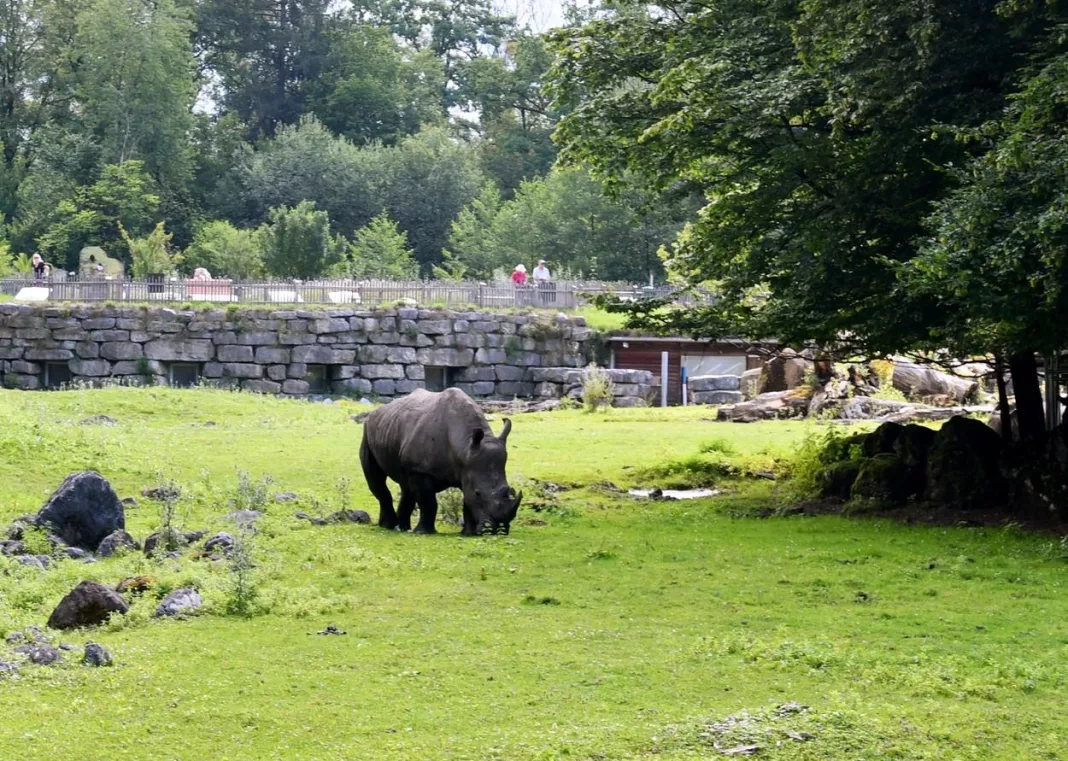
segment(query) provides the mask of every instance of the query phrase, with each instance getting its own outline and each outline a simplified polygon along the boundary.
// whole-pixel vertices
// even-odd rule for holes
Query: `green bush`
[[[582,378],[582,399],[587,412],[596,412],[602,409],[611,409],[613,398],[613,385],[607,371],[592,363],[584,370]]]
[[[262,253],[255,231],[236,228],[227,221],[219,220],[206,223],[198,228],[194,235],[193,241],[183,256],[184,269],[191,272],[200,267],[207,269],[217,278],[250,279],[262,276],[264,272]]]

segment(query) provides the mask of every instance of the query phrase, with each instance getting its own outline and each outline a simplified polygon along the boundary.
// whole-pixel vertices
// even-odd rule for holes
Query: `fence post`
[[[668,405],[669,379],[669,352],[663,351],[661,357],[661,406],[666,408]]]

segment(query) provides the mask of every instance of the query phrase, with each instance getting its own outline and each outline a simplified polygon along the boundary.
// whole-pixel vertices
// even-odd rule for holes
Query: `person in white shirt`
[[[549,269],[546,266],[545,260],[539,260],[538,265],[532,272],[535,287],[539,289],[539,300],[544,305],[550,301],[550,281],[551,277]],[[555,301],[555,297],[551,300]]]

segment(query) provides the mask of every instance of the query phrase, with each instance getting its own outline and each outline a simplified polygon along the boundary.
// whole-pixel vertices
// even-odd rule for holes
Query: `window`
[[[191,363],[172,363],[169,369],[169,379],[170,385],[174,387],[185,388],[197,385],[200,375],[200,368],[199,364]]]
[[[55,389],[68,385],[72,382],[72,375],[68,363],[64,362],[50,362],[45,364],[45,373],[44,384],[45,388]]]
[[[440,392],[454,385],[456,369],[451,367],[437,367],[425,366],[425,388],[430,391]]]
[[[747,369],[747,358],[743,355],[716,356],[710,355],[682,355],[682,367],[686,369],[688,378],[707,376],[741,376]]]
[[[326,365],[308,365],[306,371],[305,380],[309,385],[309,393],[316,394],[323,394],[329,392],[328,375],[328,369]]]

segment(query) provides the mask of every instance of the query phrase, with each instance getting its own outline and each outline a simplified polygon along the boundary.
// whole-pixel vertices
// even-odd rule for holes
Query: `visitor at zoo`
[[[526,285],[527,277],[525,265],[519,263],[515,268],[511,276],[512,283],[516,286],[522,286]]]
[[[35,285],[40,286],[49,275],[49,266],[39,254],[35,253],[32,257],[32,262]]]
[[[533,277],[535,286],[540,290],[539,299],[542,304],[547,304],[550,300],[555,301],[555,294],[551,294],[549,290],[550,288],[551,274],[546,265],[546,260],[539,260],[537,267],[533,270]]]
[[[199,267],[194,270],[193,276],[193,280],[198,281],[208,281],[212,280],[211,272],[206,269],[207,268]]]

